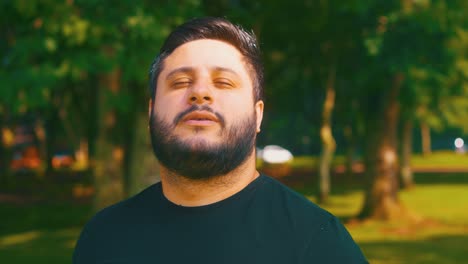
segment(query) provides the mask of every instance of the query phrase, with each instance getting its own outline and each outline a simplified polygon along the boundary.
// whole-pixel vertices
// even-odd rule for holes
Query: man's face
[[[247,70],[246,65],[239,51],[232,46],[221,41],[204,39],[189,42],[177,48],[164,62],[164,67],[157,80],[157,87],[153,109],[153,113],[150,119],[152,143],[156,155],[162,164],[170,170],[187,177],[197,179],[223,175],[236,168],[252,153],[255,142],[255,134],[259,129],[263,113],[263,102],[258,101],[254,105],[252,79]]]

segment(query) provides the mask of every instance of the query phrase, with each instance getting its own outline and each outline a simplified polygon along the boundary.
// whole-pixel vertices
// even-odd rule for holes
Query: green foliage
[[[94,76],[109,72],[117,67],[123,71],[122,83],[131,82],[139,87],[132,87],[133,93],[116,94],[121,97],[136,96],[142,99],[145,93],[136,90],[144,90],[147,79],[148,66],[157,53],[157,49],[171,28],[187,18],[199,14],[197,1],[188,1],[159,4],[143,1],[121,1],[117,4],[109,2],[91,1],[19,1],[3,1],[1,12],[2,18],[1,27],[5,41],[0,72],[0,86],[5,88],[1,90],[0,103],[15,113],[47,107],[53,102],[51,94],[56,94],[59,89],[61,94],[71,93],[70,83],[80,84],[74,89],[89,89],[89,82]],[[126,100],[115,100],[116,105],[129,104]]]
[[[287,132],[301,136],[303,131],[317,131],[329,68],[336,63],[336,110],[334,116],[336,131],[342,131],[344,126],[352,127],[355,135],[362,134],[370,117],[381,118],[379,108],[388,97],[388,93],[394,74],[402,74],[404,81],[399,100],[404,116],[429,124],[433,128],[441,130],[448,126],[464,126],[461,120],[466,117],[463,104],[459,99],[468,97],[460,88],[463,84],[463,74],[466,44],[460,43],[460,32],[466,32],[467,5],[462,1],[374,1],[305,1],[284,2],[278,1],[206,1],[203,8],[211,15],[224,15],[253,29],[259,37],[265,60],[267,111],[274,112],[275,119],[266,122],[264,131],[278,131],[283,119],[290,120],[290,113],[301,116],[300,120],[309,120],[308,124],[289,127]],[[457,111],[442,106],[445,104],[456,105]],[[264,135],[266,141],[272,142],[270,135]]]
[[[329,69],[333,64],[337,67],[335,127],[340,131],[342,127],[352,125],[353,129],[363,131],[367,113],[374,113],[381,97],[385,98],[391,75],[396,72],[405,73],[405,82],[400,101],[404,114],[441,129],[447,125],[461,126],[466,115],[465,106],[467,70],[466,56],[467,6],[464,1],[418,1],[411,4],[397,1],[380,1],[374,2],[329,0],[325,1],[295,1],[291,2],[256,0],[252,1],[195,1],[191,0],[154,2],[140,0],[115,3],[96,1],[16,1],[2,1],[0,23],[2,59],[0,72],[0,104],[3,112],[20,113],[32,110],[54,111],[58,108],[66,110],[68,117],[85,126],[89,123],[91,104],[87,99],[100,85],[98,77],[118,68],[121,73],[121,89],[111,95],[108,107],[115,108],[123,115],[135,109],[146,112],[146,88],[148,67],[164,38],[174,26],[191,17],[205,15],[224,16],[254,30],[259,38],[264,57],[266,72],[267,111],[274,112],[275,118],[266,123],[264,131],[273,131],[264,137],[267,144],[282,136],[280,119],[288,119],[290,114],[297,115],[302,125],[289,127],[290,133],[314,135],[319,124],[322,101]],[[284,14],[295,14],[286,18]]]

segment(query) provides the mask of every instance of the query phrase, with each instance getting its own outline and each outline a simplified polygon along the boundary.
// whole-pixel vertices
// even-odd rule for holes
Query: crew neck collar
[[[238,192],[224,199],[210,204],[199,206],[187,206],[179,205],[167,199],[162,190],[162,185],[161,183],[157,185],[157,190],[159,193],[160,197],[164,204],[168,206],[169,208],[173,208],[177,210],[187,211],[187,212],[191,211],[195,212],[196,211],[202,211],[211,209],[216,208],[220,206],[225,205],[237,200],[241,199],[247,194],[253,191],[265,181],[265,176],[261,174],[259,176]]]

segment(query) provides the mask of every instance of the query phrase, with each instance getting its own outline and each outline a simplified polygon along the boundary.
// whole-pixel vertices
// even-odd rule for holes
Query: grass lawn
[[[418,170],[425,170],[445,168],[456,169],[466,169],[468,172],[468,154],[458,154],[451,151],[437,151],[427,156],[423,156],[419,154],[412,155],[411,164],[413,165],[413,169]],[[313,170],[317,168],[319,163],[319,158],[315,156],[299,156],[294,158],[294,160],[291,165],[295,169],[306,169]],[[337,155],[332,162],[333,166],[344,165],[346,161],[344,156]],[[359,158],[355,161],[361,161]]]
[[[383,223],[369,222],[358,224],[347,223],[349,231],[361,247],[371,263],[384,264],[411,263],[466,263],[468,256],[468,173],[420,173],[415,175],[417,186],[414,190],[400,192],[400,197],[405,206],[422,216],[426,220],[419,224],[400,222]],[[90,205],[68,202],[34,202],[15,204],[0,202],[0,263],[16,264],[29,263],[70,263],[75,242],[83,225],[91,215]],[[357,175],[355,180],[333,181],[332,192],[329,203],[322,206],[344,220],[345,223],[359,211],[363,197],[363,193]],[[316,180],[309,180],[304,183],[292,186],[312,200],[315,200]]]
[[[343,219],[351,234],[361,247],[371,263],[384,264],[409,263],[466,263],[468,255],[468,173],[426,174],[416,174],[417,187],[412,190],[400,192],[400,198],[406,207],[424,218],[422,222],[417,224],[397,221],[388,223],[368,222],[357,224],[347,221],[359,212],[363,197],[363,192],[355,186],[348,188],[336,185],[328,203],[321,206]],[[305,195],[310,199],[315,201],[313,194],[316,187],[313,183],[296,188]]]
[[[71,257],[76,239],[84,223],[90,216],[90,207],[87,205],[81,205],[66,203],[65,202],[59,203],[19,204],[15,205],[0,203],[0,214],[2,218],[0,222],[0,263],[16,264],[23,263],[71,263]]]

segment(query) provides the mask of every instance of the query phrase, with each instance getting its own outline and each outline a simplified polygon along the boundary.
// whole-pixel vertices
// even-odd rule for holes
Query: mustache
[[[211,113],[215,115],[219,121],[222,127],[226,126],[225,125],[225,118],[219,113],[213,110],[212,108],[207,105],[201,105],[203,106],[197,105],[192,105],[191,107],[186,110],[183,111],[176,115],[175,119],[174,117],[173,125],[175,126],[188,114],[197,111],[206,111]]]

